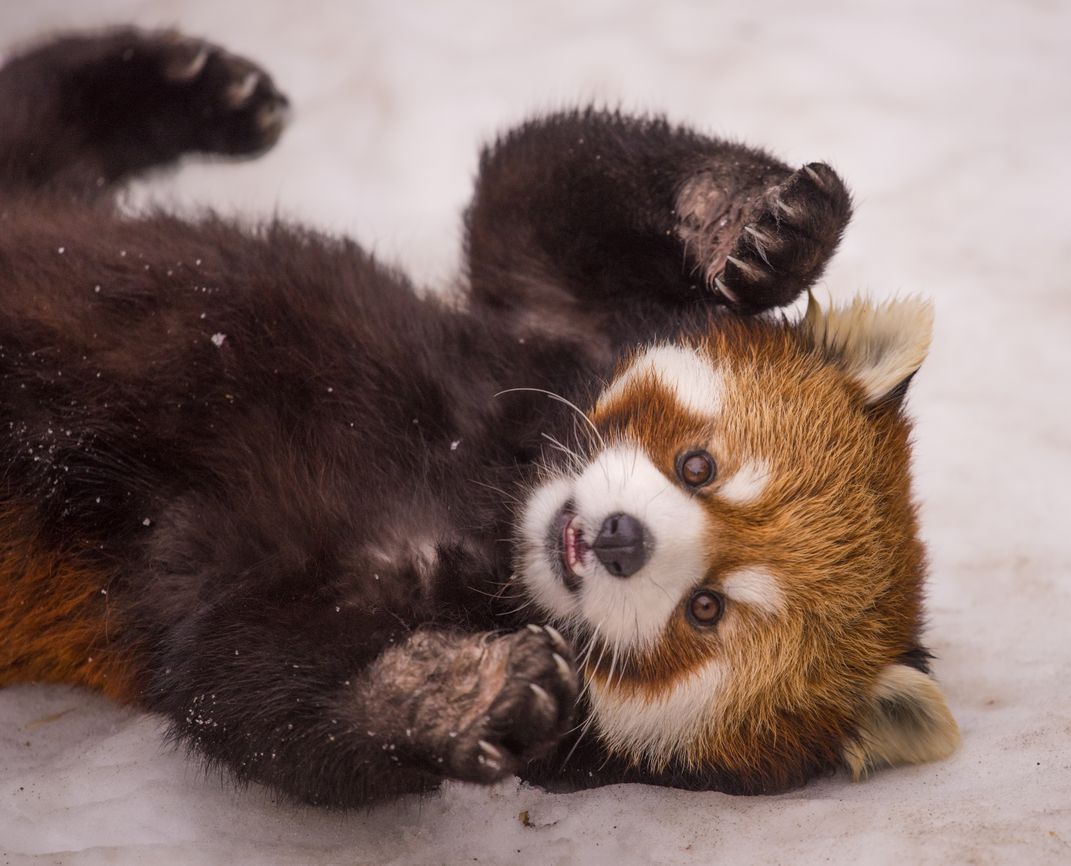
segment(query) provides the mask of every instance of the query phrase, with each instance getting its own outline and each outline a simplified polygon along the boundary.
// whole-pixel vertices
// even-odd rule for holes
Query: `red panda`
[[[113,194],[128,177],[191,153],[256,155],[279,138],[288,103],[264,70],[213,45],[184,37],[125,29],[55,40],[17,55],[0,69],[0,577],[0,681],[82,684],[167,719],[171,735],[204,761],[301,801],[341,808],[435,788],[444,778],[489,783],[514,772],[546,784],[597,784],[630,780],[754,793],[781,790],[843,765],[857,777],[882,764],[938,758],[953,749],[957,734],[920,642],[923,559],[909,487],[909,429],[901,399],[929,344],[929,308],[912,301],[810,313],[796,325],[770,312],[790,303],[820,275],[851,215],[850,196],[836,172],[819,162],[793,170],[765,153],[665,123],[589,109],[542,116],[509,132],[484,151],[466,226],[466,298],[459,304],[419,295],[401,273],[376,261],[351,241],[280,221],[248,227],[213,216],[122,215]]]

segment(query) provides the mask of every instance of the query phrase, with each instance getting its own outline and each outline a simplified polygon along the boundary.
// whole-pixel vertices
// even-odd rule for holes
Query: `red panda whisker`
[[[617,663],[621,649],[621,636],[619,631],[615,637],[612,649],[612,662],[610,675],[608,677],[608,684],[612,686],[614,667]],[[623,595],[620,600],[621,613],[622,619],[627,615],[627,606]],[[638,612],[633,604],[632,609],[635,618]],[[623,672],[623,664],[621,669]]]
[[[600,653],[595,663],[592,667],[594,671],[598,671],[600,667],[607,648],[607,643],[601,637],[596,634],[596,638],[600,645]],[[585,698],[591,690],[594,677],[587,677],[579,695],[578,700]],[[590,661],[590,652],[589,657],[588,661]]]
[[[493,396],[497,397],[514,392],[529,392],[540,393],[569,407],[581,418],[587,423],[598,438],[601,444],[602,437],[598,430],[584,412],[572,402],[560,395],[545,389],[529,387],[515,387],[498,392]]]
[[[579,694],[579,696],[584,697],[588,696],[591,688],[591,683],[592,677],[587,674],[591,673],[590,667],[592,655],[594,651],[593,648],[589,652],[584,664],[585,665],[582,672],[585,674]]]
[[[638,611],[634,610],[634,626],[637,634],[639,631],[639,622]],[[639,655],[630,647],[626,656],[626,661],[631,661],[634,655]]]
[[[552,436],[544,432],[540,434],[542,438],[546,439],[555,449],[567,455],[571,459],[573,471],[579,472],[583,468],[584,462],[582,457],[573,450],[569,448]]]
[[[482,590],[477,587],[473,587],[473,591],[490,598],[520,598],[524,595],[508,595],[504,594],[504,589],[510,584],[507,582],[502,584],[501,589],[498,591],[493,593]]]
[[[664,488],[660,490],[653,496],[648,500],[648,506],[665,493],[668,488]]]
[[[602,650],[595,667],[597,668],[601,662],[606,647],[605,643],[599,637],[599,630],[605,621],[603,620],[593,628],[592,633],[582,654],[584,662],[578,656],[577,669],[583,674],[586,662],[590,657],[597,639],[602,645]],[[583,723],[572,729],[571,733],[579,727],[580,731],[573,745],[562,762],[562,769],[566,766],[580,744],[590,729],[596,718],[596,713],[589,713]],[[577,705],[581,705],[587,697],[593,681],[592,677],[585,677],[583,686],[577,696]]]
[[[607,677],[607,684],[608,688],[611,688],[613,683],[613,676],[615,672],[617,661],[617,639],[611,648],[611,658],[609,671]]]
[[[596,640],[595,633],[592,633],[589,637],[583,650],[577,655],[577,662],[578,668],[582,668],[585,663],[588,659],[594,647],[595,641]]]
[[[590,729],[595,719],[595,714],[590,713],[582,725],[580,731],[573,745],[562,762],[562,768],[564,769],[580,744]]]
[[[583,451],[588,459],[593,450],[592,444],[593,440],[591,430],[588,426],[581,426],[577,418],[573,415],[572,422],[572,427],[573,437],[577,445],[577,449]]]
[[[533,600],[528,600],[523,604],[511,610],[505,611],[504,615],[508,616],[516,614],[525,609],[529,607],[533,604]]]
[[[519,497],[506,491],[499,487],[474,479],[470,479],[470,482],[499,494],[515,504],[522,507],[526,502]]]
[[[664,594],[668,599],[672,600],[672,596],[653,576],[649,577],[650,582]],[[633,612],[636,619],[637,630],[638,632],[638,612]]]
[[[600,670],[604,658],[609,645],[603,636],[599,635],[598,639],[600,646],[600,653],[593,667],[594,671]],[[590,680],[589,682],[589,688],[590,686]]]
[[[530,598],[522,589],[518,592],[514,593],[507,593],[506,591],[513,583],[512,578],[503,583],[500,588],[496,593],[491,593],[483,592],[477,589],[478,592],[492,598],[514,600],[526,600]]]
[[[620,645],[620,638],[615,639],[614,653],[616,662],[620,651],[620,663],[617,686],[620,687],[624,681],[627,664],[630,660],[633,654],[634,647],[630,645],[622,647]],[[633,612],[635,628],[634,634],[638,636],[639,632],[638,612],[634,605]],[[609,686],[614,687],[612,675],[608,679]]]

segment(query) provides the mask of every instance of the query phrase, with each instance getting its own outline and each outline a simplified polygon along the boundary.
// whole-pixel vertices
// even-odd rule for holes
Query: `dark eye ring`
[[[708,485],[715,479],[717,472],[716,463],[708,452],[700,450],[684,452],[677,460],[677,473],[681,481],[690,488],[697,489]]]
[[[708,628],[717,624],[724,612],[724,602],[721,595],[711,590],[703,588],[693,593],[688,603],[687,610],[688,617],[692,624],[699,627]]]
[[[721,595],[711,590],[703,589],[692,592],[692,597],[688,599],[688,618],[692,624],[701,628],[709,628],[717,624],[725,610],[725,602]]]

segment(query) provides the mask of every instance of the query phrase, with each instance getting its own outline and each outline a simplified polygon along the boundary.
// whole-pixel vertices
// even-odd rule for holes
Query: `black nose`
[[[649,540],[643,524],[635,518],[625,513],[610,515],[604,522],[591,547],[595,555],[605,568],[612,574],[619,577],[629,577],[643,566],[649,557]]]

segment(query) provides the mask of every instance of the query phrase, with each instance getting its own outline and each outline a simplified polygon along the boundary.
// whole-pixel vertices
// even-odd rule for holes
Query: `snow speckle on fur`
[[[268,68],[293,101],[295,118],[276,149],[255,162],[196,164],[136,186],[129,207],[155,202],[266,218],[276,212],[355,237],[381,259],[397,261],[421,284],[440,282],[457,271],[460,215],[471,189],[479,143],[534,111],[593,100],[632,111],[650,110],[770,149],[793,164],[829,159],[853,187],[858,207],[843,244],[815,294],[844,302],[863,289],[879,298],[917,294],[936,303],[934,343],[908,397],[917,425],[916,488],[931,559],[927,640],[937,656],[933,667],[964,734],[960,750],[943,763],[880,771],[861,784],[840,775],[776,797],[745,798],[634,785],[555,795],[512,781],[489,789],[449,783],[441,793],[341,815],[278,803],[261,788],[235,791],[163,744],[161,721],[67,687],[16,686],[0,693],[0,861],[74,863],[405,864],[862,863],[1067,864],[1071,847],[1071,700],[1067,515],[1071,514],[1071,406],[1065,397],[1071,356],[1066,200],[1071,194],[1071,114],[1065,108],[1071,4],[772,0],[763,4],[517,2],[319,3],[299,10],[284,0],[242,6],[209,0],[40,0],[0,5],[3,50],[52,30],[126,21],[184,29],[249,55]]]

